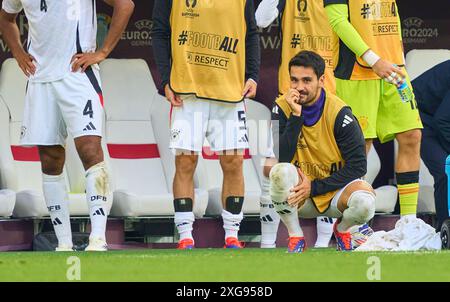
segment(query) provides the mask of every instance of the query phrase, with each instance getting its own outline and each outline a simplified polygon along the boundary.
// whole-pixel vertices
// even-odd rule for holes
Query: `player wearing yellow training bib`
[[[242,151],[248,148],[248,139],[244,98],[255,96],[260,62],[259,37],[255,21],[253,4],[253,0],[156,0],[153,13],[153,48],[158,69],[161,75],[166,97],[172,106],[170,119],[171,123],[170,148],[176,151],[176,170],[173,183],[175,216],[174,221],[180,236],[178,249],[190,249],[194,247],[192,233],[193,223],[195,219],[193,212],[194,196],[194,183],[193,178],[199,154],[202,150],[206,138],[213,152],[218,152],[223,174],[222,202],[223,208],[222,214],[225,232],[225,248],[243,248],[237,237],[243,215],[242,208],[244,200],[243,158]]]
[[[280,96],[286,94],[290,88],[290,77],[288,65],[291,59],[302,50],[316,51],[325,61],[325,86],[329,92],[335,93],[335,79],[333,73],[334,66],[333,61],[333,54],[334,46],[338,42],[328,22],[323,5],[323,0],[262,0],[255,14],[257,25],[263,28],[267,27],[278,17],[281,41],[281,60],[278,75],[278,88]],[[263,192],[261,200],[261,224],[262,228],[261,241],[261,247],[275,247],[275,243],[279,219],[272,207],[271,201],[264,197],[268,192],[268,181],[264,177],[263,186]],[[325,217],[317,217],[317,236],[315,247],[328,247],[332,235],[333,219]],[[269,158],[266,162],[265,174],[268,178],[268,171],[275,161]]]
[[[339,219],[333,227],[339,251],[355,249],[348,229],[357,224],[364,224],[373,217],[375,208],[375,198],[371,185],[360,179],[365,175],[367,162],[365,153],[364,138],[360,127],[351,110],[341,99],[324,89],[324,76],[325,62],[318,54],[308,51],[302,51],[291,60],[289,64],[291,82],[289,91],[276,100],[272,118],[279,121],[279,162],[270,171],[270,196],[276,210],[288,230],[289,236],[288,252],[302,252],[306,247],[298,217],[313,218],[322,215]]]
[[[281,59],[278,77],[279,95],[285,94],[289,90],[290,84],[290,80],[288,66],[290,59],[303,50],[308,50],[315,51],[324,58],[326,64],[325,75],[325,87],[331,92],[335,93],[335,84],[333,72],[334,67],[333,60],[333,51],[335,46],[338,42],[327,20],[326,14],[323,5],[323,0],[262,0],[256,12],[256,21],[258,26],[264,28],[268,26],[278,17],[280,22],[281,48]]]
[[[411,86],[404,67],[404,58],[399,15],[395,0],[324,0],[325,9],[331,26],[339,38],[339,44],[334,53],[337,95],[349,104],[360,123],[366,139],[366,151],[368,151],[374,138],[378,138],[382,143],[390,141],[396,138],[399,144],[399,150],[395,168],[398,187],[400,195],[400,211],[403,216],[408,215],[415,217],[417,204],[420,158],[421,122],[413,94],[407,102],[402,102],[396,87],[405,81],[411,90]]]

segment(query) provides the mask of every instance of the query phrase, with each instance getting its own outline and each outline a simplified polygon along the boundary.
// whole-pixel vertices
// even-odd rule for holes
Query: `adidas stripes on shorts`
[[[65,78],[51,82],[29,82],[27,88],[23,121],[21,131],[21,145],[60,145],[64,147],[68,132],[75,138],[89,135],[102,136],[102,127],[104,112],[102,103],[103,103],[99,73],[99,69],[96,64],[84,72],[69,73]]]

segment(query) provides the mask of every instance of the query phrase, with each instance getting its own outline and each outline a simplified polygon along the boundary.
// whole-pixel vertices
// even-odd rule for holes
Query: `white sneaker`
[[[107,243],[106,243],[105,239],[96,237],[98,238],[90,238],[89,240],[89,244],[85,249],[85,251],[107,251],[108,249]]]
[[[60,246],[56,247],[55,251],[58,252],[72,252],[74,251],[72,247],[73,246],[63,245],[58,245]]]

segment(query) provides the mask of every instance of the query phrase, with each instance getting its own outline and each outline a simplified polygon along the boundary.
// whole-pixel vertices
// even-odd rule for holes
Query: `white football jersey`
[[[30,81],[37,82],[50,82],[62,79],[71,71],[71,59],[74,54],[81,52],[93,52],[96,48],[96,35],[97,25],[95,0],[3,0],[2,8],[8,13],[18,13],[23,9],[28,20],[29,28],[28,38],[26,49],[36,60],[36,71],[35,75],[30,77]]]

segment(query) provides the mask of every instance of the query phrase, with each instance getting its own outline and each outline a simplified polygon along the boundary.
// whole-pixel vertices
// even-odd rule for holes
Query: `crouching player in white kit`
[[[87,251],[106,251],[107,247],[105,236],[107,217],[105,206],[109,192],[108,174],[105,166],[101,144],[103,112],[103,102],[99,76],[98,63],[106,58],[120,39],[134,8],[132,0],[104,0],[114,8],[111,26],[102,48],[96,51],[96,9],[94,0],[67,1],[61,0],[3,0],[0,16],[0,29],[7,44],[10,48],[20,67],[29,79],[27,88],[21,139],[21,145],[38,146],[42,166],[44,195],[58,241],[57,251],[69,251],[73,248],[66,183],[62,173],[65,160],[65,140],[68,132],[74,137],[77,150],[86,171],[86,194],[91,222],[91,232]],[[16,16],[23,8],[29,23],[29,34],[26,51],[21,45],[19,32],[16,22]]]
[[[270,173],[270,194],[275,208],[289,232],[288,252],[303,252],[306,246],[302,230],[299,223],[299,216],[305,218],[314,218],[321,215],[340,219],[333,225],[338,250],[353,250],[349,227],[366,223],[375,215],[375,196],[371,185],[361,179],[366,173],[365,143],[361,129],[350,109],[343,101],[323,88],[325,63],[319,55],[310,51],[302,51],[291,60],[289,64],[291,83],[289,92],[277,100],[274,112],[278,112],[279,122],[279,163],[273,167]]]

